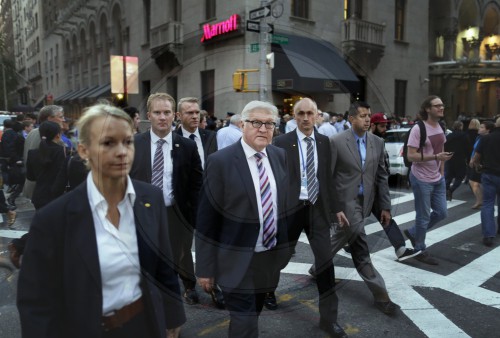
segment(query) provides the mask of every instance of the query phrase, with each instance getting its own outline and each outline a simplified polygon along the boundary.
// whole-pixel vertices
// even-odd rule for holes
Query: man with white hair
[[[328,113],[324,112],[322,113],[323,119],[323,123],[319,126],[318,131],[319,133],[324,135],[328,137],[330,137],[336,134],[337,134],[337,130],[330,122],[330,116]]]
[[[288,189],[285,151],[271,144],[278,117],[278,109],[268,102],[252,101],[244,107],[241,115],[243,123],[241,140],[209,156],[204,173],[203,185],[199,197],[198,220],[196,228],[196,273],[199,285],[207,292],[211,292],[215,279],[222,290],[227,309],[230,313],[229,338],[258,337],[258,318],[262,310],[266,293],[275,289],[278,283],[280,271],[287,263],[289,256],[287,241],[287,227],[285,221],[285,201]]]
[[[230,125],[226,128],[222,128],[217,131],[217,139],[218,151],[238,141],[242,137],[242,133],[241,129],[242,125],[241,116],[240,114],[236,114],[230,117]]]

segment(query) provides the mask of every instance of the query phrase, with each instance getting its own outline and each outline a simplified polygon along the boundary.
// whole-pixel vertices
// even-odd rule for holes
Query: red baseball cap
[[[380,112],[378,113],[376,113],[371,116],[371,120],[370,122],[374,124],[379,123],[388,123],[389,121],[384,113]]]

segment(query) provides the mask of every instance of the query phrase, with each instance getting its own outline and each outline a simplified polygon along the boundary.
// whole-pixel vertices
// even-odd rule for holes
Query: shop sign
[[[201,39],[201,42],[206,42],[211,39],[215,37],[223,35],[238,30],[238,23],[240,20],[240,16],[236,14],[232,14],[230,18],[224,21],[213,24],[206,23],[203,27],[203,31],[204,35]]]

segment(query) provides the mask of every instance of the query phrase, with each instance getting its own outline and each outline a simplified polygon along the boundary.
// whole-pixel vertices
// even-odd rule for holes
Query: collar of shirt
[[[92,211],[96,209],[100,206],[103,205],[107,206],[107,203],[103,195],[99,191],[93,180],[92,171],[88,173],[87,182],[87,187],[89,199],[89,203]],[[125,192],[124,199],[128,197],[130,200],[132,207],[135,203],[136,195],[135,190],[130,178],[127,174],[127,187]]]
[[[257,151],[247,144],[242,137],[241,142],[246,158],[248,159],[253,157],[258,151]],[[265,148],[261,151],[259,152],[263,153],[266,157],[268,157],[267,155],[266,148]]]
[[[299,140],[306,142],[305,141],[304,139],[309,136],[307,136],[303,133],[297,128],[298,129],[296,129]],[[315,144],[315,139],[314,130],[309,137],[313,139]]]
[[[362,139],[364,144],[366,145],[367,141],[367,133],[366,131],[362,137],[359,137],[353,130],[352,133],[354,136],[357,144],[358,140],[358,139]]]
[[[237,130],[241,132],[241,129],[235,125],[234,124],[230,124],[229,127]]]
[[[199,139],[201,139],[199,131],[199,128],[196,128],[195,132],[192,133],[188,131],[181,125],[181,128],[183,137],[188,138],[189,138],[190,135],[193,134]]]
[[[151,142],[154,144],[161,138],[155,134],[152,130],[150,130],[151,140]],[[168,145],[172,144],[172,131],[170,131],[163,139],[165,140]]]

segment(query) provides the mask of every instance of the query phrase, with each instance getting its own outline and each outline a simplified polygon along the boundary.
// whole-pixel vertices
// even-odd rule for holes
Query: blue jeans
[[[483,204],[481,210],[481,215],[482,233],[484,238],[491,237],[495,237],[496,233],[495,225],[494,210],[495,200],[497,200],[497,206],[500,205],[500,176],[483,173],[482,176],[481,181],[483,189]]]
[[[425,239],[427,230],[431,229],[435,224],[447,217],[447,210],[446,193],[445,180],[443,176],[438,182],[429,183],[418,180],[413,174],[410,174],[410,180],[414,196],[414,201],[416,216],[415,225],[409,229],[410,234],[415,240],[415,250],[426,250]]]

